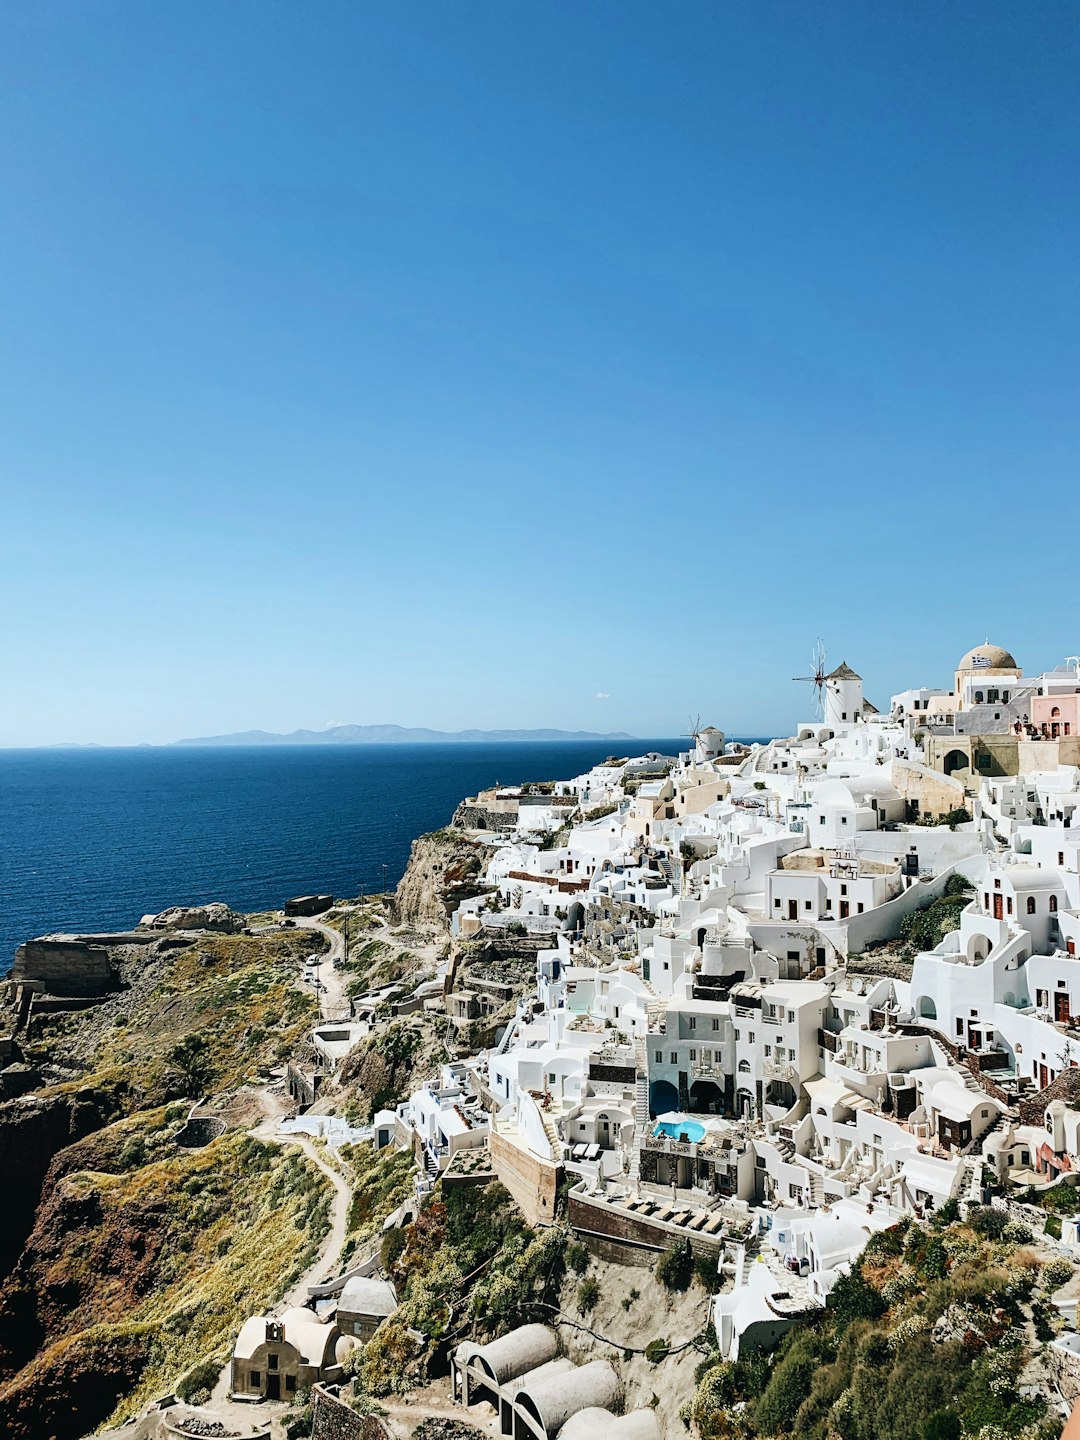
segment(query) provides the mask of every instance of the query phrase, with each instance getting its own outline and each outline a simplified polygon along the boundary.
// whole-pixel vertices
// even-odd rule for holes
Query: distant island
[[[370,744],[486,743],[505,742],[624,741],[635,738],[624,732],[593,732],[552,729],[491,730],[471,729],[449,732],[419,727],[344,724],[317,730],[301,729],[285,734],[253,730],[225,735],[183,739],[173,743],[179,746],[224,746]]]

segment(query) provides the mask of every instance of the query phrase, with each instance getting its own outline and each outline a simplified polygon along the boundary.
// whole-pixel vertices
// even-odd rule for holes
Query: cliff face
[[[0,1434],[7,1440],[76,1440],[109,1418],[123,1419],[158,1394],[166,1393],[197,1360],[223,1353],[242,1320],[276,1298],[310,1264],[328,1225],[329,1185],[304,1157],[231,1132],[199,1151],[178,1150],[173,1140],[184,1107],[173,1105],[120,1121],[58,1154],[49,1173],[35,1224],[18,1264],[0,1293]]]
[[[408,866],[395,894],[395,912],[400,923],[433,924],[446,932],[450,912],[462,900],[478,892],[478,882],[482,867],[482,858],[478,845],[452,830],[443,830],[422,836],[413,842]]]
[[[0,1173],[4,1178],[5,1223],[0,1228],[0,1278],[11,1272],[33,1223],[35,1213],[49,1167],[58,1152],[99,1128],[119,1110],[115,1096],[106,1090],[88,1089],[46,1098],[26,1097],[0,1104]]]

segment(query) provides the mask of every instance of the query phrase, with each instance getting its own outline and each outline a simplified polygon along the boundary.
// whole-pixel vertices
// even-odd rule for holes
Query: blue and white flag
[[[972,656],[972,668],[986,668],[990,667],[991,663],[990,657],[979,655]]]

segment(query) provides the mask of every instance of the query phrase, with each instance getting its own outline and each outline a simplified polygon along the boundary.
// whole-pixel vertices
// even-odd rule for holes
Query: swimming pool
[[[679,1122],[665,1121],[657,1122],[654,1134],[666,1136],[670,1138],[692,1143],[698,1143],[705,1134],[705,1127],[698,1122],[691,1120],[685,1120]]]

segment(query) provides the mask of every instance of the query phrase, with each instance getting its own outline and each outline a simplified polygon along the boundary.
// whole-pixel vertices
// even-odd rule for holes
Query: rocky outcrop
[[[3,1176],[5,1223],[0,1229],[0,1277],[10,1272],[34,1223],[34,1217],[50,1165],[62,1150],[105,1125],[117,1112],[116,1097],[93,1089],[45,1099],[25,1097],[0,1105],[0,1172]]]
[[[171,907],[148,919],[145,924],[155,929],[216,931],[220,933],[237,934],[244,930],[246,921],[244,916],[234,911],[225,903],[214,902],[205,905],[188,907],[178,906]]]
[[[476,843],[451,830],[441,830],[422,836],[413,842],[408,866],[395,894],[395,912],[399,923],[436,925],[445,931],[449,926],[449,915],[461,901],[479,892],[482,867],[482,854]]]

